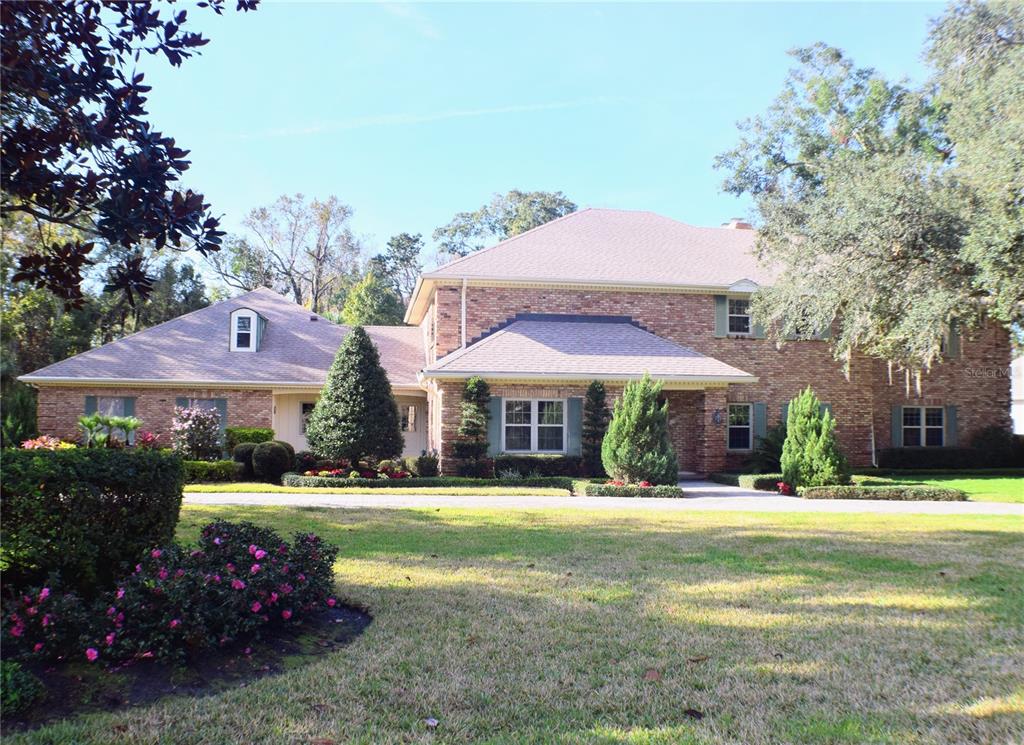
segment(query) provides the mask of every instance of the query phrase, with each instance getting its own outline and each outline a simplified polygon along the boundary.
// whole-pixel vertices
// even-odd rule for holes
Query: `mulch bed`
[[[83,661],[52,663],[23,663],[43,684],[46,693],[27,711],[17,717],[3,716],[2,733],[35,728],[51,721],[98,711],[110,711],[152,703],[166,696],[183,695],[196,697],[214,694],[309,663],[354,641],[372,623],[372,616],[360,609],[340,605],[305,619],[302,624],[286,628],[273,635],[267,635],[248,645],[243,644],[201,654],[182,666],[152,661],[139,661],[109,668]]]

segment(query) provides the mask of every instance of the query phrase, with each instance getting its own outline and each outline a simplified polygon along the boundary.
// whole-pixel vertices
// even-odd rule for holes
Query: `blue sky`
[[[561,190],[581,206],[648,209],[697,225],[714,225],[747,212],[746,204],[720,191],[721,174],[712,169],[713,157],[736,142],[735,122],[764,110],[779,89],[791,61],[785,50],[821,40],[847,50],[858,64],[874,66],[889,77],[921,80],[926,73],[920,56],[930,20],[943,11],[940,3],[872,4],[413,4],[267,3],[254,14],[191,12],[192,20],[211,40],[201,55],[178,68],[146,62],[147,81],[154,86],[149,107],[154,124],[192,152],[187,184],[205,194],[231,230],[250,208],[266,204],[282,193],[334,194],[354,208],[353,229],[376,251],[397,231],[430,233],[459,211],[478,208],[495,192],[518,189]]]

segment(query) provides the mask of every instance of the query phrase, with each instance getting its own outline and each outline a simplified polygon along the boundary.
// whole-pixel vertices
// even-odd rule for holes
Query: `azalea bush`
[[[173,450],[188,460],[215,460],[220,457],[222,450],[222,436],[220,428],[220,416],[218,411],[212,409],[197,407],[175,407],[172,423],[171,440]]]
[[[256,639],[267,630],[298,623],[313,611],[337,605],[333,593],[333,566],[338,550],[312,533],[297,533],[290,545],[272,530],[247,523],[218,521],[204,527],[197,547],[189,549],[176,544],[150,549],[130,574],[87,606],[74,594],[60,591],[55,585],[36,588],[9,602],[4,608],[3,637],[6,651],[17,657],[66,658],[110,662],[152,658],[178,660],[205,650]]]

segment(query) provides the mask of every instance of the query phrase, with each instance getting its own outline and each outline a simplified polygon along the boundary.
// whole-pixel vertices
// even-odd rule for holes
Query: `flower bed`
[[[289,473],[282,476],[282,484],[286,486],[299,487],[342,488],[405,488],[409,489],[437,487],[482,487],[503,486],[572,489],[573,480],[567,477],[542,477],[505,480],[499,479],[459,477],[446,477],[354,478],[339,476],[324,476]]]
[[[849,485],[841,486],[808,487],[800,491],[800,496],[806,499],[856,499],[906,501],[965,501],[969,498],[965,492],[955,489],[920,486],[865,486]]]
[[[665,498],[680,498],[685,496],[683,489],[677,486],[667,485],[651,485],[644,482],[640,485],[629,485],[619,482],[596,483],[592,481],[575,480],[572,484],[572,490],[575,495],[582,496],[629,497],[644,498],[656,497]]]

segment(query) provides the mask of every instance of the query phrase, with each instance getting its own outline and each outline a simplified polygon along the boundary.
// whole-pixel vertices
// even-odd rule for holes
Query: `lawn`
[[[217,483],[189,484],[184,487],[185,493],[250,493],[343,494],[349,493],[356,494],[407,495],[411,494],[503,496],[531,495],[536,496],[570,496],[569,490],[565,489],[550,488],[498,486],[478,487],[375,487],[371,489],[364,487],[297,487],[257,482],[221,482]]]
[[[184,697],[129,711],[95,715],[9,738],[9,742],[355,743],[745,743],[1007,743],[1024,741],[1024,543],[1017,517],[545,511],[388,510],[192,507],[183,509],[180,536],[188,541],[211,518],[253,519],[285,531],[314,530],[342,546],[337,566],[339,594],[370,609],[376,620],[353,645],[241,689],[197,699]]]
[[[867,476],[855,477],[859,483],[883,484],[910,484],[959,489],[967,493],[969,498],[973,501],[1024,503],[1024,476],[1013,477],[1004,475],[984,476],[980,475],[962,476],[954,472],[947,474],[930,474],[926,476],[912,475],[879,477]]]

